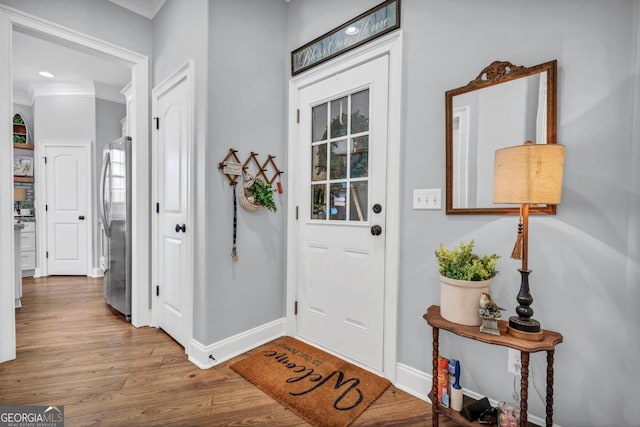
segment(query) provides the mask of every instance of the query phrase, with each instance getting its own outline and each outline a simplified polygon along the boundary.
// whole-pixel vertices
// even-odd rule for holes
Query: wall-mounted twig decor
[[[226,175],[230,185],[235,185],[240,177],[244,172],[253,170],[255,178],[261,176],[265,182],[271,184],[284,172],[278,168],[274,160],[277,156],[268,155],[266,160],[261,164],[258,158],[259,154],[252,151],[245,161],[242,163],[237,155],[237,150],[230,148],[228,153],[218,167]]]
[[[237,150],[230,148],[228,153],[223,160],[219,163],[218,168],[227,178],[233,189],[233,240],[231,256],[235,263],[239,260],[237,248],[237,206],[239,198],[237,196],[236,185],[242,175],[244,182],[239,188],[241,205],[248,210],[247,205],[242,204],[242,197],[246,197],[245,188],[249,182],[253,182],[259,178],[264,182],[269,184],[269,197],[272,193],[270,187],[275,180],[283,173],[277,166],[274,160],[276,157],[270,154],[262,165],[258,159],[259,154],[252,151],[245,161],[241,162],[237,154]],[[282,194],[282,187],[279,179],[277,185],[279,194]],[[275,212],[275,203],[272,210]],[[254,172],[254,176],[250,175]]]
[[[237,150],[230,148],[228,153],[223,160],[219,165],[218,169],[222,170],[227,177],[230,185],[236,184],[239,178],[242,174],[242,164],[236,153],[237,153]]]

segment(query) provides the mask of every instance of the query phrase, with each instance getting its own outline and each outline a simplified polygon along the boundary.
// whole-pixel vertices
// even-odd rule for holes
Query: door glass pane
[[[351,95],[351,133],[354,134],[367,131],[369,130],[369,89]]]
[[[360,181],[358,182],[352,182],[350,186],[350,220],[355,221],[367,221],[368,191],[368,181]]]
[[[343,179],[347,177],[347,140],[342,140],[340,141],[336,141],[331,143],[331,153],[330,164],[331,168],[330,175],[330,179]]]
[[[310,219],[325,221],[343,221],[362,222],[368,220],[369,162],[369,114],[370,90],[366,89],[327,102],[312,108],[311,139],[311,152]]]
[[[348,97],[343,97],[338,99],[331,101],[331,121],[330,128],[331,138],[345,136],[347,133],[348,111]]]
[[[327,139],[327,114],[328,104],[325,103],[312,108],[312,142],[320,141]]]
[[[346,220],[346,200],[347,196],[346,189],[346,183],[335,183],[330,185],[330,213],[329,220]]]
[[[326,219],[326,197],[325,184],[312,184],[311,219]]]
[[[312,155],[311,176],[312,181],[326,180],[327,174],[327,143],[323,143],[312,147]]]
[[[350,171],[350,178],[360,178],[368,176],[368,156],[369,152],[368,145],[368,135],[357,137],[358,138],[353,138],[351,150]]]

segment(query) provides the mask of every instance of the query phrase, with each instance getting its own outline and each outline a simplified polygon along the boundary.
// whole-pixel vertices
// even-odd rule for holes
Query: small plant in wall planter
[[[276,205],[273,199],[273,194],[276,190],[271,187],[271,185],[261,180],[256,179],[252,185],[246,189],[254,198],[254,202],[259,204],[263,206],[267,209],[273,212],[277,211]]]

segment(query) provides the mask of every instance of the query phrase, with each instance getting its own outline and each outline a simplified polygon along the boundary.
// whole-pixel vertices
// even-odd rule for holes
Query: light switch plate
[[[441,188],[435,189],[413,189],[413,209],[418,210],[441,210]]]

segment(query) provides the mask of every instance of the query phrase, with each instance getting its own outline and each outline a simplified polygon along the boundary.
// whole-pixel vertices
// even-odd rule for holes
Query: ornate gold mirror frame
[[[557,60],[529,67],[517,66],[505,61],[495,61],[481,71],[479,75],[465,86],[447,91],[445,95],[446,117],[446,214],[519,214],[518,207],[493,204],[493,158],[496,149],[522,144],[526,140],[549,144],[556,144],[556,94]],[[530,207],[530,214],[556,214],[556,205],[543,205]]]

